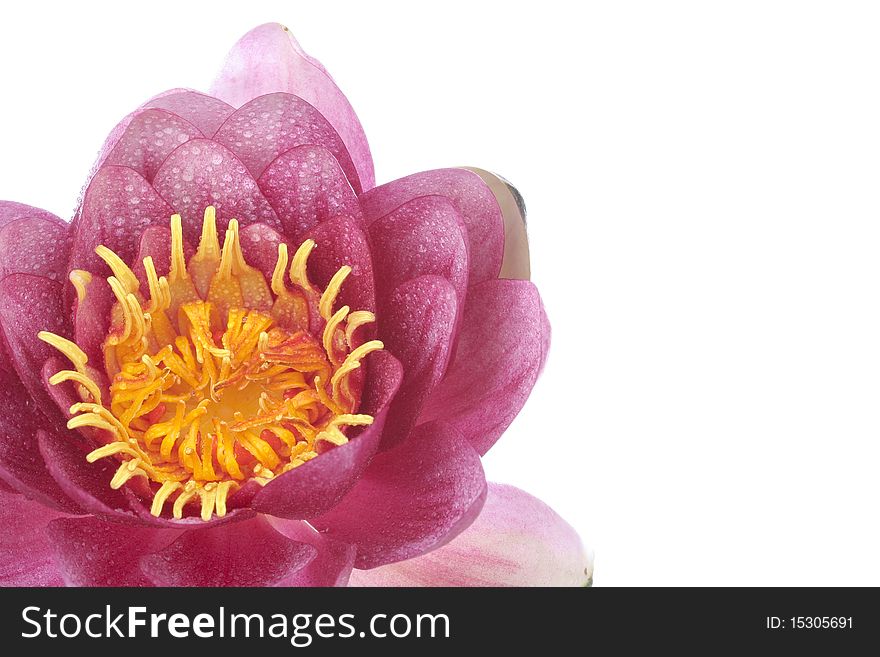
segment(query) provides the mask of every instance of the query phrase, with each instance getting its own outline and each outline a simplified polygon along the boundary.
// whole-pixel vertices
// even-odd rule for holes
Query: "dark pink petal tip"
[[[486,483],[479,457],[470,445],[452,427],[436,422],[417,427],[406,443],[376,456],[353,490],[330,512],[311,521],[312,525],[332,539],[356,545],[358,552],[356,568],[370,568],[417,556],[444,544],[466,528],[478,514],[486,494]]]

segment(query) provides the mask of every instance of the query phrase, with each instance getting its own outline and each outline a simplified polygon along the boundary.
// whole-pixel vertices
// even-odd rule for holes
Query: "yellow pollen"
[[[198,250],[186,263],[181,216],[171,216],[170,272],[161,276],[151,256],[144,259],[145,286],[118,255],[103,245],[95,250],[113,274],[106,279],[116,299],[103,349],[105,373],[96,371],[79,345],[57,335],[41,331],[38,336],[70,360],[74,368],[57,372],[49,380],[52,385],[73,384],[82,401],[71,406],[68,428],[82,430],[102,444],[86,455],[89,463],[112,457],[119,464],[109,486],[119,488],[136,479],[146,482],[134,492],[150,489],[152,515],[197,516],[206,521],[227,514],[229,500],[248,479],[262,485],[347,441],[346,428],[369,425],[374,418],[358,412],[361,379],[351,376],[368,354],[383,347],[379,340],[354,345],[354,331],[376,319],[368,310],[332,309],[351,268],[343,265],[322,291],[309,282],[307,264],[315,243],[308,239],[289,257],[287,244],[279,244],[277,263],[270,282],[245,260],[236,219],[230,221],[220,247],[214,207],[206,208]],[[92,273],[75,269],[69,274],[80,304],[85,300]],[[315,308],[324,321],[319,335],[312,335]]]

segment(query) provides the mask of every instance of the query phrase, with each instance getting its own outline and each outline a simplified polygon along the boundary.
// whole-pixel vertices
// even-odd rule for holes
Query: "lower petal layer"
[[[490,483],[485,505],[473,524],[452,541],[437,550],[416,558],[367,571],[356,570],[351,575],[351,585],[358,586],[405,587],[444,586],[506,586],[510,587],[539,586],[567,587],[590,586],[592,579],[592,556],[584,547],[576,531],[542,501],[514,487]]]
[[[310,545],[316,549],[317,553],[314,559],[298,571],[289,582],[288,586],[309,587],[347,587],[355,560],[357,550],[354,546],[331,539],[318,532],[304,521],[288,520],[266,516],[266,518],[273,527],[289,539]]]
[[[12,273],[24,273],[48,278],[57,281],[62,281],[65,275],[69,251],[69,225],[58,218],[38,210],[36,216],[30,214],[0,226],[0,279]]]
[[[355,487],[332,511],[310,522],[329,538],[357,545],[356,568],[371,568],[421,555],[447,542],[470,524],[479,512],[486,493],[486,483],[479,457],[473,449],[454,429],[438,422],[419,426],[405,444],[376,456]]]
[[[17,587],[30,586],[38,587],[63,586],[64,581],[55,561],[52,547],[47,530],[48,523],[64,515],[18,494],[0,490],[0,581],[0,586],[6,587],[13,586]]]
[[[537,288],[529,281],[509,280],[493,280],[469,288],[455,354],[443,379],[428,399],[419,418],[420,422],[443,418],[454,426],[470,441],[480,454],[486,453],[505,430],[523,407],[545,362],[550,342],[550,328]]]
[[[54,549],[55,558],[67,586],[152,586],[152,581],[138,568],[138,559],[141,555],[162,549],[181,534],[175,530],[159,530],[106,521],[93,517],[57,519],[50,524],[48,533]]]
[[[315,558],[317,550],[309,544],[289,539],[277,531],[263,518],[259,516],[242,522],[223,525],[207,529],[196,529],[184,532],[177,540],[158,552],[143,556],[140,560],[141,569],[153,583],[163,586],[287,586],[299,571]]]

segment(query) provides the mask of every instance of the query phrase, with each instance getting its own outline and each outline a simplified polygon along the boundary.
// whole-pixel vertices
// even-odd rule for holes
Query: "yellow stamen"
[[[86,297],[88,285],[92,282],[92,275],[90,272],[83,270],[75,269],[70,271],[68,278],[75,289],[77,294],[78,303],[82,304]]]

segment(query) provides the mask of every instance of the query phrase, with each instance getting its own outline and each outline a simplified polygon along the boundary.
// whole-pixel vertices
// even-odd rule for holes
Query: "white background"
[[[493,3],[169,2],[99,3],[21,3],[0,10],[0,197],[35,204],[68,218],[99,145],[119,118],[156,92],[176,85],[207,89],[228,47],[250,27],[272,19],[288,24],[308,51],[322,60],[358,110],[372,146],[380,183],[422,169],[463,164],[495,170],[516,183],[528,202],[534,278],[542,292],[555,333],[549,363],[526,408],[485,461],[490,478],[517,484],[549,502],[596,551],[596,585],[880,584],[878,512],[880,453],[880,185],[880,17],[870,3],[760,2],[587,2]]]

